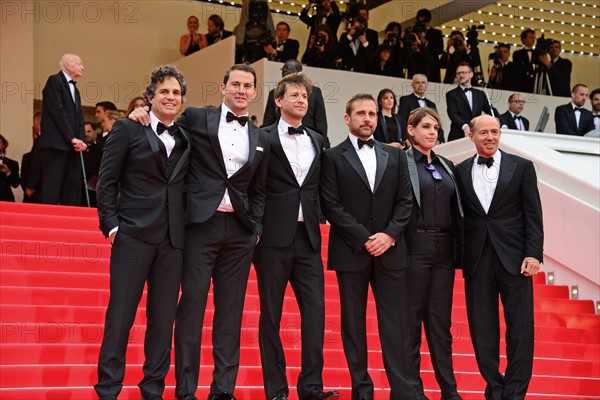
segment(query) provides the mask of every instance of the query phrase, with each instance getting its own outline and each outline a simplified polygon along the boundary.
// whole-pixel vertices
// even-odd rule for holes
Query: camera
[[[365,29],[362,25],[358,25],[355,29],[355,35],[353,36],[358,37],[363,36],[365,33]]]
[[[389,32],[386,36],[385,43],[392,45],[393,44],[398,42],[398,38],[399,38],[398,34],[396,34]]]
[[[316,47],[320,47],[325,45],[326,43],[326,38],[324,35],[320,34],[318,34],[315,39],[314,44]]]
[[[471,27],[467,27],[468,29],[467,34],[466,32],[467,42],[471,49],[473,49],[477,48],[479,42],[478,39],[478,29],[483,30],[481,29],[485,29],[485,25],[472,25]]]
[[[460,47],[464,47],[464,43],[463,40],[459,39],[454,39],[453,43],[453,47],[455,50],[456,51],[460,51]]]
[[[495,66],[499,66],[501,63],[501,55],[498,51],[496,46],[496,50],[494,52],[490,53],[488,59],[493,61],[493,62]]]
[[[543,35],[537,40],[536,44],[535,49],[539,54],[543,54],[548,53],[550,47],[553,41],[552,39],[545,39],[544,35]]]

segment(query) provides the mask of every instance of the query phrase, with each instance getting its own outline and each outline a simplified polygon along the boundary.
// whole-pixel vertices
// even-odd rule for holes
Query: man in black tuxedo
[[[323,353],[325,309],[324,298],[324,278],[321,254],[321,237],[317,205],[320,171],[320,158],[324,143],[321,136],[309,128],[302,126],[302,119],[308,108],[308,98],[313,83],[301,73],[292,73],[283,78],[275,89],[275,101],[280,113],[279,122],[264,129],[268,135],[271,149],[263,224],[263,234],[254,255],[254,264],[257,275],[261,309],[259,329],[259,340],[266,399],[286,400],[290,394],[286,375],[285,356],[279,334],[285,292],[289,281],[294,291],[301,312],[302,365],[297,384],[298,396],[300,400],[336,400],[340,395],[336,392],[323,392]]]
[[[403,129],[406,130],[408,117],[411,111],[417,108],[426,107],[436,109],[435,103],[425,97],[428,86],[428,80],[426,75],[422,74],[414,74],[411,85],[413,89],[413,93],[403,96],[401,96],[399,100],[399,108],[398,113],[401,119]],[[444,143],[443,131],[440,129],[438,132],[438,140],[440,143]]]
[[[110,299],[106,314],[104,333],[98,364],[98,382],[94,387],[101,400],[115,400],[120,393],[125,372],[125,357],[129,335],[146,281],[148,285],[146,307],[147,326],[144,343],[145,361],[143,368],[144,377],[139,384],[143,400],[160,400],[164,391],[165,377],[169,369],[173,327],[180,285],[184,239],[183,185],[189,161],[190,142],[185,131],[173,124],[186,93],[186,86],[182,76],[174,66],[161,66],[152,72],[150,81],[144,95],[151,106],[149,128],[128,120],[119,121],[106,143],[98,181],[98,211],[101,230],[112,242],[110,270]]]
[[[416,19],[416,23],[422,25],[425,29],[425,35],[423,43],[433,58],[433,62],[430,79],[433,82],[441,83],[441,75],[439,58],[444,49],[443,44],[443,36],[441,30],[430,27],[430,24],[432,17],[431,11],[427,9],[421,9],[417,12]]]
[[[85,142],[84,121],[79,92],[76,87],[75,79],[81,78],[84,68],[81,58],[74,54],[64,54],[60,60],[61,71],[57,74],[50,76],[43,90],[42,121],[42,134],[39,139],[42,156],[43,175],[42,180],[42,202],[46,204],[81,205],[81,188],[83,184],[82,168],[79,153],[87,148]]]
[[[590,103],[592,110],[594,125],[596,130],[600,132],[600,88],[596,88],[589,94]]]
[[[504,114],[500,115],[499,119],[501,124],[501,128],[506,128],[514,130],[529,131],[529,120],[521,115],[522,111],[523,112],[525,101],[524,97],[519,93],[513,93],[508,100],[508,110]]]
[[[523,44],[523,48],[514,52],[513,55],[513,63],[518,66],[520,74],[519,85],[517,89],[520,92],[533,93],[534,89],[536,73],[536,68],[535,66],[538,61],[533,58],[536,56],[534,48],[536,41],[536,37],[535,30],[531,29],[526,29],[521,32],[520,39]]]
[[[225,30],[224,22],[221,16],[217,14],[213,14],[208,17],[207,23],[207,32],[206,37],[207,41],[207,45],[211,45],[216,43],[233,35],[234,34],[230,31]]]
[[[370,61],[373,57],[377,48],[378,44],[376,32],[374,36],[367,31],[368,25],[366,18],[359,16],[353,20],[350,29],[342,35],[339,42],[339,53],[342,59],[342,69],[358,72],[368,72],[368,68]]]
[[[290,59],[295,60],[298,58],[299,48],[299,42],[293,39],[289,39],[291,29],[288,23],[282,21],[277,24],[275,32],[276,38],[276,42],[263,47],[270,61],[285,62]]]
[[[325,148],[329,148],[329,141],[327,135],[327,119],[323,96],[320,88],[316,86],[312,86],[308,100],[308,109],[305,115],[302,119],[302,125],[315,131],[323,137]],[[273,125],[278,120],[277,109],[274,98],[274,88],[269,93],[265,110],[262,127]],[[287,60],[282,68],[282,78],[292,73],[302,72],[302,64],[296,60]]]
[[[15,200],[11,187],[16,188],[19,186],[19,169],[18,162],[6,157],[6,149],[8,146],[8,141],[0,133],[0,201],[5,201],[14,202]]]
[[[494,57],[494,64],[489,71],[489,87],[499,89],[515,91],[519,89],[521,76],[520,66],[513,62],[509,61],[510,55],[510,45],[506,43],[499,43],[496,48],[496,52],[492,53]]]
[[[571,95],[571,103],[556,107],[554,116],[556,132],[559,134],[582,136],[595,128],[593,113],[584,108],[585,102],[588,98],[589,94],[589,90],[587,86],[583,84],[577,84],[572,88]]]
[[[469,125],[470,120],[485,113],[491,115],[490,106],[484,92],[471,87],[471,80],[473,76],[471,65],[462,62],[457,68],[456,73],[456,78],[458,86],[446,93],[447,112],[451,122],[451,128],[448,137],[448,141],[456,140],[467,136],[469,131]]]
[[[339,145],[325,151],[322,157],[321,190],[321,202],[324,215],[331,224],[328,257],[328,268],[336,271],[340,293],[343,345],[352,381],[352,400],[372,400],[374,388],[367,369],[367,352],[366,313],[368,287],[370,283],[375,296],[380,338],[386,372],[391,388],[390,399],[419,399],[418,380],[409,356],[410,346],[407,330],[408,308],[406,273],[409,261],[404,232],[411,216],[412,196],[405,153],[398,148],[383,145],[372,138],[377,121],[376,101],[369,94],[356,94],[346,104],[345,121],[349,128],[349,137]]]
[[[560,57],[561,49],[561,42],[557,40],[553,40],[550,45],[547,53],[541,54],[537,57],[540,65],[540,73],[544,73],[547,74],[551,89],[551,95],[554,96],[568,97],[570,93],[571,83],[572,62],[570,60]],[[545,93],[541,93],[550,95],[549,90]]]
[[[542,211],[534,164],[529,160],[498,150],[501,132],[498,120],[490,116],[480,116],[471,121],[469,135],[477,150],[477,155],[469,158],[457,166],[457,178],[463,201],[464,217],[463,270],[470,333],[480,372],[486,381],[485,398],[489,400],[524,399],[532,373],[534,338],[533,285],[531,276],[538,274],[543,255],[543,230]],[[499,370],[500,348],[499,295],[502,300],[507,331],[506,338],[506,351],[508,364],[503,375]]]

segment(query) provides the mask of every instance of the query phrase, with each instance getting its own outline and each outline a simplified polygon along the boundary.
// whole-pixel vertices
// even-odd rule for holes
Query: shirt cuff
[[[119,227],[118,226],[114,228],[109,231],[109,235],[108,235],[109,237],[114,233],[118,231]]]

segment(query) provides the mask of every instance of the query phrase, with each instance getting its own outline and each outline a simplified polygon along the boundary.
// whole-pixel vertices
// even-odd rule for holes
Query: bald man
[[[79,92],[74,81],[82,76],[84,68],[81,58],[75,54],[64,54],[59,63],[61,71],[49,77],[43,91],[42,121],[41,126],[40,144],[43,171],[42,178],[42,203],[68,205],[76,206],[81,204],[82,176],[82,169],[79,152],[86,150],[84,120]]]

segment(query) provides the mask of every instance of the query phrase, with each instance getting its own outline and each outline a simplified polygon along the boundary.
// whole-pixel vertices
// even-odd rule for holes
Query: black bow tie
[[[463,90],[465,93],[472,90],[472,88],[468,87],[470,88],[464,88]]]
[[[600,114],[596,114],[598,115],[594,115],[594,118],[600,118]]]
[[[576,111],[580,111],[581,113],[582,109],[581,107],[574,107],[574,113]]]
[[[417,100],[425,101],[425,97],[417,97]]]
[[[176,124],[175,124],[168,126],[164,125],[162,122],[158,122],[157,129],[158,136],[159,135],[163,134],[166,130],[173,137],[178,130],[178,128]]]
[[[69,82],[67,83],[74,84],[72,85],[76,86],[77,82],[73,80],[69,80]]]
[[[478,159],[477,164],[479,165],[484,164],[489,168],[494,164],[494,160],[493,157],[486,158],[486,157],[479,156]]]
[[[373,148],[375,143],[374,139],[370,138],[372,139],[364,140],[359,138],[357,141],[358,145],[359,150],[360,149],[365,145],[369,146],[369,147]]]
[[[291,126],[290,125],[288,129],[288,133],[289,135],[300,134],[304,134],[304,128],[301,124],[298,128],[295,128]]]
[[[241,116],[239,117],[232,113],[233,112],[228,112],[226,116],[226,120],[228,123],[234,121],[232,120],[237,120],[241,126],[245,126],[248,121],[249,120],[247,116]]]
[[[515,120],[521,120],[521,116],[517,115],[514,115],[513,118]]]

